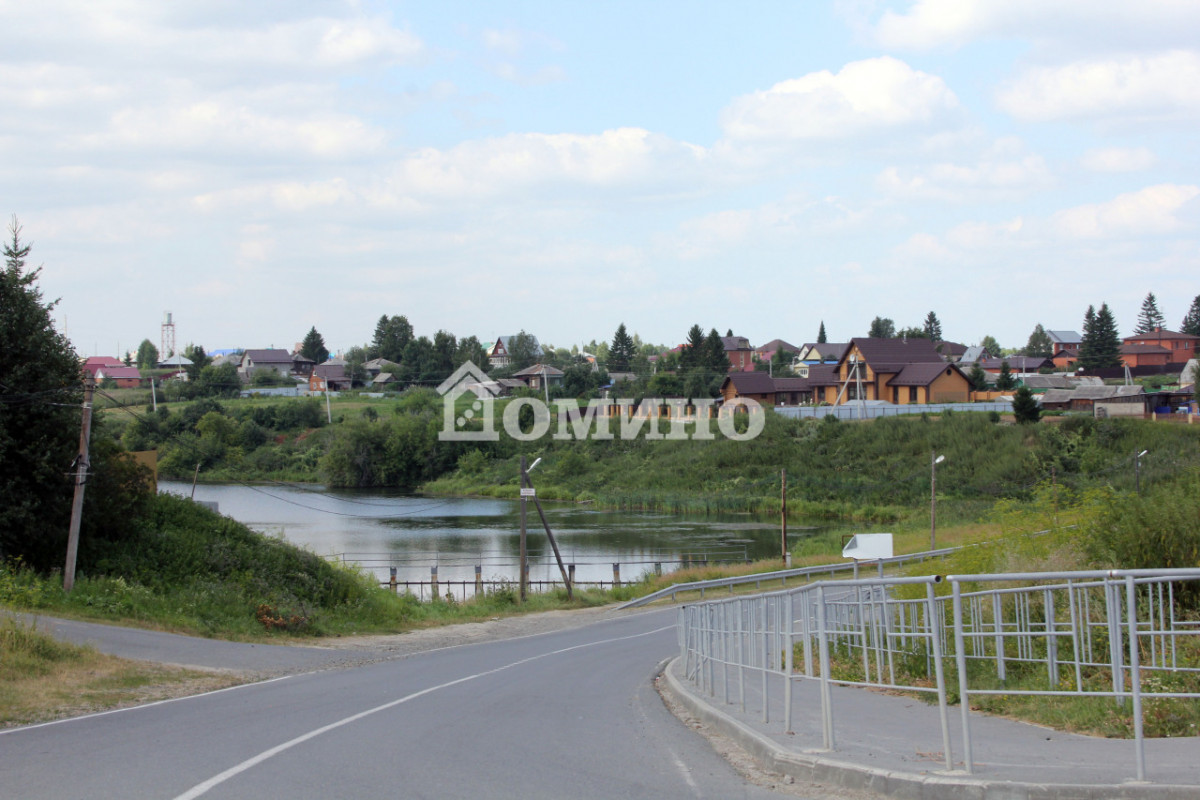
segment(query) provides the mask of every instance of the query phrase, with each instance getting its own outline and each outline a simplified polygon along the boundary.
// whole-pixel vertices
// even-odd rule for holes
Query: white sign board
[[[529,488],[523,487],[520,490],[520,497],[534,497],[536,493],[534,488],[530,487]]]
[[[867,534],[855,534],[842,550],[843,557],[858,560],[875,560],[893,557],[893,533],[871,533]]]

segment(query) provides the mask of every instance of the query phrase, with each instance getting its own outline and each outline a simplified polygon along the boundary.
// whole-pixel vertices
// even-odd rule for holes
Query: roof
[[[1124,344],[1120,346],[1119,353],[1129,355],[1148,355],[1152,354],[1161,355],[1170,355],[1171,351],[1167,348],[1160,345],[1152,344],[1138,344]]]
[[[969,364],[981,361],[986,359],[988,355],[985,349],[982,345],[974,345],[967,348],[960,357],[960,363],[965,363]]]
[[[526,376],[540,376],[544,374],[548,377],[558,377],[564,375],[563,371],[548,365],[536,364],[512,374],[512,378],[516,378]]]
[[[365,362],[364,367],[369,370],[373,369],[377,369],[381,370],[388,367],[398,367],[401,365],[396,362],[382,358],[376,358]]]
[[[297,352],[292,355],[292,361],[295,363],[315,363],[315,360],[308,357],[299,352]]]
[[[186,366],[192,366],[193,362],[189,359],[178,354],[167,357],[161,358],[158,362],[157,367],[164,368]]]
[[[781,339],[775,339],[755,349],[759,352],[775,352],[779,350],[792,353],[796,353],[801,352],[799,348]]]
[[[244,352],[244,358],[248,358],[252,363],[259,364],[267,364],[274,363],[291,365],[293,362],[292,355],[283,349],[249,349]]]
[[[806,343],[801,351],[808,351],[808,355],[812,356],[813,350],[823,360],[840,360],[842,356],[849,347],[849,343]]]
[[[1131,397],[1144,394],[1144,388],[1140,385],[1136,385],[1097,386],[1091,385],[1081,386],[1073,390],[1059,389],[1049,389],[1042,397],[1042,403],[1065,403],[1074,400],[1104,400],[1122,397]]]
[[[326,380],[332,380],[336,381],[343,380],[347,380],[344,365],[325,363],[315,367],[313,373],[317,377]]]
[[[123,362],[115,357],[105,356],[93,356],[87,358],[84,362],[86,366],[124,366]]]
[[[116,366],[103,365],[98,369],[96,373],[98,377],[115,379],[141,379],[140,371],[136,367]]]
[[[1053,343],[1071,345],[1077,345],[1082,342],[1082,338],[1080,334],[1071,330],[1050,330],[1045,331]]]
[[[721,337],[725,351],[749,350],[751,347],[747,338],[739,336],[728,336]]]
[[[500,336],[490,347],[485,349],[489,357],[493,355],[497,344],[501,344],[506,353],[511,353],[511,340],[516,338],[518,335]],[[541,346],[536,337],[530,334],[526,334],[532,340],[534,356],[540,356],[544,354]]]
[[[853,338],[850,343],[851,348],[857,347],[866,363],[876,372],[898,372],[906,365],[914,363],[932,363],[943,364],[944,360],[931,340],[923,338],[901,339],[863,338]],[[845,361],[850,351],[850,347],[841,357],[840,361]]]
[[[1123,342],[1127,343],[1148,342],[1159,341],[1163,339],[1174,340],[1183,340],[1200,341],[1200,337],[1161,328],[1152,331],[1123,338]]]
[[[1052,362],[1046,358],[1014,355],[1002,358],[993,358],[980,362],[982,368],[986,370],[992,369],[1001,370],[1004,362],[1007,362],[1010,370],[1016,372],[1034,372],[1046,366],[1050,366]]]
[[[899,373],[888,381],[889,386],[927,386],[943,375],[958,372],[960,376],[964,377],[956,365],[945,363],[917,363],[905,365]]]
[[[770,394],[776,392],[775,380],[766,372],[755,371],[753,372],[742,372],[730,373],[722,383],[722,390],[730,381],[739,395]]]
[[[945,356],[962,356],[969,348],[964,344],[948,341],[941,341],[935,343],[936,348]]]

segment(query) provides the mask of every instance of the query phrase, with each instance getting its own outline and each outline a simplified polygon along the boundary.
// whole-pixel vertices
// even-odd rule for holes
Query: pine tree
[[[941,342],[943,339],[943,333],[941,324],[934,311],[930,310],[924,322],[923,330],[926,338],[928,338],[935,342]]]
[[[609,352],[607,369],[611,372],[628,372],[635,353],[635,346],[632,338],[628,334],[625,324],[621,322],[615,332]]]
[[[1095,339],[1093,353],[1098,368],[1107,368],[1120,367],[1122,363],[1120,355],[1121,342],[1115,319],[1106,303],[1104,303],[1096,314],[1095,331]]]
[[[1031,357],[1049,358],[1052,354],[1053,348],[1053,344],[1048,334],[1039,322],[1031,333],[1025,348],[1025,355]]]
[[[1134,333],[1139,334],[1149,333],[1165,326],[1165,317],[1158,308],[1155,296],[1152,292],[1147,294],[1141,307]]]
[[[1005,391],[1012,389],[1016,386],[1016,382],[1011,373],[1009,362],[1005,360],[1001,362],[1000,372],[996,381],[996,390]]]
[[[1014,416],[1017,422],[1021,424],[1029,424],[1039,422],[1041,410],[1029,387],[1020,387],[1014,395],[1012,405]]]
[[[822,319],[820,325],[816,343],[821,344],[827,343],[827,339],[826,332],[824,324]],[[1200,297],[1198,297],[1196,302],[1200,303]]]
[[[1093,305],[1089,305],[1084,317],[1079,353],[1078,365],[1086,371],[1097,368],[1095,352],[1096,330],[1096,313]]]
[[[318,364],[322,364],[328,360],[330,355],[328,350],[321,335],[313,325],[305,336],[300,350],[300,354]]]
[[[79,364],[70,342],[54,328],[50,312],[56,303],[43,301],[37,281],[41,268],[25,271],[25,263],[32,245],[20,243],[21,227],[14,216],[8,229],[12,239],[4,244],[5,267],[0,273],[0,361],[0,494],[0,564],[18,556],[35,569],[43,570],[62,565],[73,482],[67,477],[77,450],[80,426],[79,406],[82,380]]]
[[[1196,336],[1200,336],[1200,295],[1197,295],[1181,324],[1180,328],[1180,332]]]
[[[724,341],[715,328],[710,330],[704,344],[705,354],[703,366],[706,371],[724,376],[729,371],[731,364],[725,350]]]
[[[688,332],[686,341],[680,353],[680,370],[685,373],[703,367],[704,361],[704,349],[705,335],[699,324],[694,324]]]
[[[989,383],[987,374],[978,362],[975,362],[968,374],[968,378],[974,391],[987,391],[989,387]]]

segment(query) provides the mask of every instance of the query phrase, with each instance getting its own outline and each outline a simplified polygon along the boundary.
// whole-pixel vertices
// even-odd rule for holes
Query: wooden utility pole
[[[527,497],[525,493],[526,458],[523,454],[520,459],[520,485],[521,489],[520,506],[519,571],[519,596],[522,603],[527,599],[528,572],[527,553]]]
[[[931,517],[930,550],[936,550],[936,471],[937,459],[935,451],[931,451]]]
[[[573,592],[572,581],[564,564],[555,538],[552,532],[536,494],[531,494],[534,501],[536,509],[546,532],[567,590],[568,600],[573,600]],[[527,471],[522,470],[522,487],[534,492],[532,484]]]
[[[70,593],[74,583],[85,487],[89,471],[89,452],[94,382],[90,376],[85,378],[82,421],[79,454],[76,461],[75,485],[68,539],[66,559],[64,571],[64,591]]]
[[[781,471],[781,534],[782,552],[781,556],[785,566],[787,566],[789,553],[788,549],[787,528],[787,493],[786,468]]]

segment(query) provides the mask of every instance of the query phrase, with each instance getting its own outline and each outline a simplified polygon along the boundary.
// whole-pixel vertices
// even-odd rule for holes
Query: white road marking
[[[0,735],[12,734],[46,727],[77,722],[84,720],[116,714],[133,712],[161,705],[199,699],[213,695],[260,686],[288,679],[295,676],[289,675],[225,688],[197,694],[151,702],[138,705],[104,711],[3,730],[0,730]]]
[[[643,633],[586,643],[518,660],[503,666],[471,675],[421,690],[389,702],[350,716],[292,739],[242,762],[177,796],[174,800],[194,800],[219,785],[272,757],[319,736],[372,715],[392,708],[440,690],[488,676],[541,659],[585,648],[643,637],[674,629],[676,625],[669,625]]]

